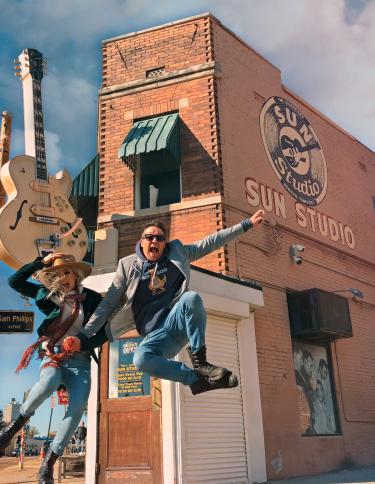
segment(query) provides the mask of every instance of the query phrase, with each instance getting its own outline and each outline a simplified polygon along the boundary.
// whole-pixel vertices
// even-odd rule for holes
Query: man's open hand
[[[263,211],[265,210],[258,210],[254,215],[250,217],[250,221],[252,222],[254,227],[255,227],[261,223],[264,219],[265,212]]]

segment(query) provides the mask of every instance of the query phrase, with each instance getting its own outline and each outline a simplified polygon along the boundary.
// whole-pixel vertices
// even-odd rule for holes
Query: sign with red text
[[[60,405],[68,405],[69,403],[69,396],[67,391],[65,390],[59,390],[57,391],[58,403]]]

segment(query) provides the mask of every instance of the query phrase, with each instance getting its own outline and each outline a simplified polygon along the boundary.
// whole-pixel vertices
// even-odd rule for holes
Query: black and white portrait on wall
[[[330,375],[327,351],[326,347],[308,344],[297,341],[293,341],[293,355],[296,383],[298,391],[299,403],[299,422],[302,435],[334,435],[338,433],[338,428],[334,406],[334,399]]]

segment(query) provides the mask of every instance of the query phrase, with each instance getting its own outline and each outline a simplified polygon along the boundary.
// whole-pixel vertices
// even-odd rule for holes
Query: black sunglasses
[[[145,234],[141,237],[144,239],[145,239],[150,242],[154,240],[155,239],[159,242],[164,242],[166,239],[167,238],[163,235]]]

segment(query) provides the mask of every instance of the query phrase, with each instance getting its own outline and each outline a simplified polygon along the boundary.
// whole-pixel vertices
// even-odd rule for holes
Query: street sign
[[[26,311],[6,311],[0,310],[0,333],[32,333],[34,325],[34,312]]]

